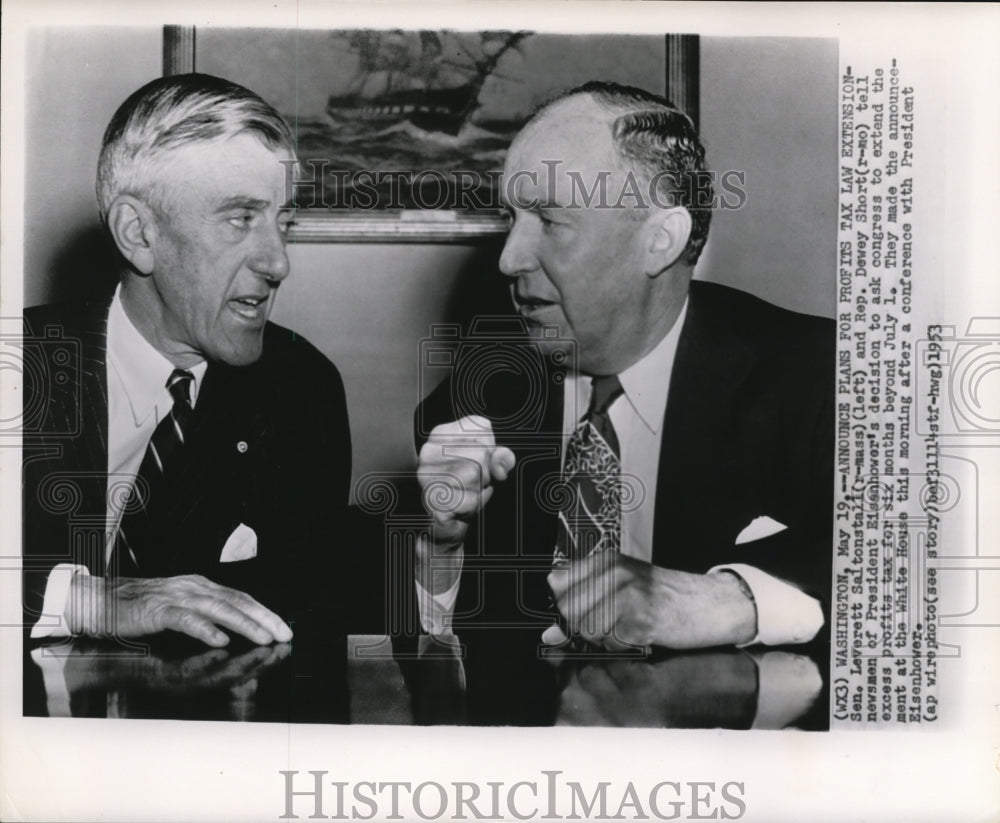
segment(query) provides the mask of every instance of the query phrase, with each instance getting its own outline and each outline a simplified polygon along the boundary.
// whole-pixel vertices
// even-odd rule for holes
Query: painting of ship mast
[[[484,83],[507,52],[517,47],[528,33],[486,32],[471,36],[479,40],[476,44],[469,43],[469,35],[433,31],[403,32],[354,31],[346,34],[348,45],[358,53],[359,65],[351,93],[330,96],[327,111],[334,118],[360,116],[370,121],[404,119],[421,130],[457,135],[478,106],[478,99]]]
[[[208,26],[188,33],[187,43],[196,43],[189,56],[198,70],[244,83],[274,105],[293,127],[303,175],[297,202],[304,211],[292,239],[399,238],[455,239],[502,234],[506,228],[497,208],[501,186],[500,175],[510,141],[539,105],[570,88],[596,78],[664,92],[667,73],[665,35],[652,32],[632,34],[567,34],[555,32],[370,29],[257,29]]]
[[[460,208],[495,203],[496,179],[483,174],[476,191],[470,189],[461,204],[452,196],[456,172],[468,170],[500,170],[504,153],[520,121],[483,117],[480,97],[487,82],[503,80],[503,61],[518,60],[528,32],[491,31],[483,32],[356,30],[330,33],[331,48],[341,50],[344,63],[354,62],[353,71],[344,72],[326,102],[325,117],[298,120],[299,153],[301,158],[320,157],[328,160],[325,190],[328,207],[364,206],[374,196],[379,206]],[[417,178],[413,187],[403,178],[380,182],[373,172],[412,172]]]

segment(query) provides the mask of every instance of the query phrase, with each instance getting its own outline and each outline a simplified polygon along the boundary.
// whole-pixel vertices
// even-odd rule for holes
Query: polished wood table
[[[782,728],[825,729],[828,723],[825,647],[745,650],[722,648],[689,653],[613,654],[577,649],[552,651],[540,646],[537,631],[483,631],[448,637],[391,638],[378,635],[344,635],[299,625],[292,643],[259,647],[234,639],[226,649],[211,649],[179,635],[167,634],[128,644],[78,639],[25,648],[24,713],[30,716],[68,716],[321,723],[496,725],[583,725],[702,728]]]

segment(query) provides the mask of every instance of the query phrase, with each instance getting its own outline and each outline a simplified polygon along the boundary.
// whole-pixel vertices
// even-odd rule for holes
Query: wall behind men
[[[745,170],[747,201],[741,210],[715,213],[710,240],[698,269],[697,276],[739,287],[791,309],[832,316],[834,304],[836,177],[836,43],[832,41],[740,38],[701,38],[701,129],[714,170]],[[346,382],[355,455],[355,479],[370,471],[396,471],[413,466],[412,408],[441,375],[421,365],[421,351],[432,324],[456,320],[475,306],[485,308],[503,303],[501,278],[495,273],[499,246],[424,244],[294,244],[289,247],[293,275],[283,284],[273,319],[302,333],[337,364]],[[95,292],[95,284],[108,283],[114,259],[98,223],[93,181],[101,135],[113,112],[129,93],[161,73],[161,28],[54,28],[33,32],[28,48],[25,305],[78,298]]]
[[[700,129],[710,167],[719,174],[728,170],[745,171],[746,203],[738,210],[718,209],[713,215],[709,241],[697,276],[741,288],[789,309],[833,317],[835,304],[837,177],[837,97],[838,49],[836,40],[808,38],[702,38],[701,43]]]

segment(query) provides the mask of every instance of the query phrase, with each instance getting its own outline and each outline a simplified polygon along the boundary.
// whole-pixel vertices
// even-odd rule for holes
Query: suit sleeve
[[[21,420],[22,450],[22,555],[23,615],[26,631],[34,626],[46,610],[43,606],[50,572],[58,565],[81,566],[99,574],[104,564],[104,525],[106,482],[106,445],[100,414],[106,416],[106,395],[103,377],[104,323],[107,308],[77,307],[74,315],[66,307],[52,306],[25,309],[23,345],[23,416]],[[46,615],[45,625],[56,626],[59,611]]]

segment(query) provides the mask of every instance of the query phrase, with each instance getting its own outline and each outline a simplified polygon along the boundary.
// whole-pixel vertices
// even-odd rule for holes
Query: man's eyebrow
[[[558,211],[568,209],[572,207],[563,203],[556,199],[549,199],[547,200],[541,200],[535,203],[532,210],[537,212],[548,211]]]
[[[558,201],[554,200],[541,201],[534,199],[523,203],[516,200],[512,203],[503,198],[500,203],[500,210],[512,215],[515,211],[526,211],[535,214],[558,212],[569,210],[573,206],[568,206]]]
[[[239,209],[260,210],[265,208],[269,205],[268,201],[246,196],[239,195],[227,198],[220,203],[216,212],[224,212]]]

